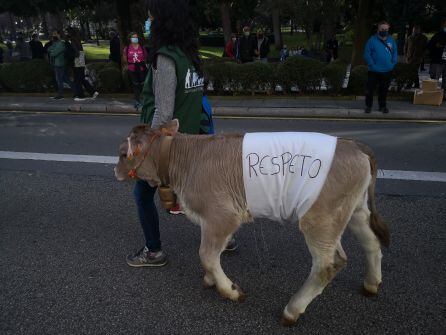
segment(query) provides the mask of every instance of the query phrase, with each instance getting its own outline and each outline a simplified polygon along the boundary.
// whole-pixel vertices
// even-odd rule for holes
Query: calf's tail
[[[384,222],[378,214],[375,202],[375,188],[377,176],[377,162],[373,152],[370,147],[360,142],[356,142],[361,151],[367,155],[369,159],[371,170],[371,174],[372,178],[368,188],[368,205],[370,212],[370,227],[379,240],[382,246],[388,247],[390,243],[390,234],[388,226]]]

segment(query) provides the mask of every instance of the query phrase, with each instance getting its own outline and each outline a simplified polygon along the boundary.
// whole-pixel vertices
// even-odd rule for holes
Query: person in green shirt
[[[63,95],[64,83],[65,81],[70,87],[73,91],[73,85],[68,76],[67,70],[67,66],[65,58],[66,44],[61,38],[61,33],[55,30],[52,34],[52,43],[48,50],[48,54],[50,62],[54,70],[57,84],[57,95],[53,98],[57,100],[63,99]]]
[[[199,57],[196,32],[190,14],[190,8],[185,0],[149,0],[148,4],[150,24],[148,61],[149,69],[142,92],[143,101],[140,119],[142,123],[151,124],[151,128],[156,128],[175,118],[179,120],[179,132],[190,134],[199,134],[202,109],[203,88],[204,84],[202,65]],[[127,256],[127,264],[132,267],[155,266],[164,266],[167,262],[167,257],[162,248],[160,237],[158,212],[154,202],[154,198],[157,188],[149,185],[146,181],[138,180],[135,185],[134,192],[140,222],[145,238],[145,246],[135,253]]]

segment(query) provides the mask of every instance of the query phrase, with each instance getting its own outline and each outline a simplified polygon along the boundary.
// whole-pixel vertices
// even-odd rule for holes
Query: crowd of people
[[[264,30],[260,29],[257,30],[255,37],[251,36],[251,28],[246,25],[243,29],[243,33],[241,37],[237,37],[237,35],[233,33],[230,38],[225,47],[224,56],[232,59],[240,63],[246,63],[256,61],[268,62],[268,55],[270,51],[270,43],[269,39],[265,34]]]
[[[68,85],[72,90],[74,100],[82,100],[86,98],[84,91],[92,98],[96,98],[98,93],[91,83],[85,76],[85,57],[78,28],[70,27],[64,31],[53,32],[50,41],[43,45],[37,33],[32,34],[31,41],[27,41],[23,33],[19,32],[14,45],[10,40],[5,41],[6,50],[0,49],[0,62],[9,62],[13,60],[24,61],[32,59],[45,59],[49,61],[54,70],[54,82],[58,92],[54,99],[63,99],[63,86]],[[381,22],[376,34],[372,36],[365,47],[364,57],[369,68],[369,72],[366,90],[366,113],[371,111],[374,87],[379,86],[379,99],[380,110],[388,112],[385,101],[393,69],[398,60],[396,43],[388,32],[390,25],[385,22]],[[418,70],[424,71],[424,58],[428,51],[430,61],[429,74],[432,79],[438,79],[446,77],[446,20],[443,20],[440,31],[434,34],[429,41],[419,25],[413,26],[412,33],[407,37],[404,47],[404,61],[408,64],[413,64],[418,76]],[[128,72],[133,89],[135,109],[141,109],[141,93],[148,70],[148,57],[149,51],[146,45],[142,45],[142,38],[135,33],[130,34],[125,47],[121,49],[120,38],[116,31],[111,31],[109,35],[110,39],[110,51],[109,60],[121,67],[123,63]],[[252,35],[250,26],[244,26],[240,37],[233,32],[225,46],[223,55],[240,63],[246,63],[256,61],[267,62],[270,52],[270,40],[261,27]],[[339,43],[334,33],[324,44],[325,62],[330,63],[338,58]],[[279,55],[279,60],[283,63],[287,58],[296,56],[311,57],[310,51],[299,45],[290,49],[284,44]],[[442,80],[442,88],[446,88],[446,80]],[[419,79],[415,83],[415,88],[419,88]],[[382,28],[383,24],[387,30],[387,35]]]

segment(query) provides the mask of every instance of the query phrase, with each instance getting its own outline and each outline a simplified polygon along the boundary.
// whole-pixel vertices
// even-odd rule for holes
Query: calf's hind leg
[[[338,251],[336,241],[332,241],[332,243],[315,243],[309,240],[306,235],[306,241],[312,256],[312,266],[310,274],[303,285],[296,294],[293,295],[284,310],[281,323],[285,326],[291,326],[296,323],[300,315],[304,313],[306,308],[315,297],[322,293],[323,289],[330,283],[337,273],[341,270],[345,263],[342,253]]]
[[[225,248],[230,237],[235,232],[239,225],[234,220],[230,223],[224,222],[201,223],[201,243],[199,252],[202,265],[205,271],[204,284],[209,287],[215,285],[221,296],[236,301],[243,301],[245,296],[241,289],[228,278],[221,267],[220,256],[222,252]]]
[[[358,239],[366,255],[366,276],[363,283],[366,293],[374,295],[377,294],[379,286],[382,280],[381,263],[382,256],[380,243],[378,239],[371,229],[370,226],[370,212],[367,205],[367,200],[365,196],[364,202],[355,210],[349,223],[349,227]]]

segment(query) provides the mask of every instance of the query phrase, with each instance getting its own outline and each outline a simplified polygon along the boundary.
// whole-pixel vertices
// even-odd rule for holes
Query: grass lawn
[[[109,57],[109,44],[107,43],[103,43],[98,46],[96,44],[86,43],[83,46],[85,53],[87,59],[102,59],[107,60]]]

